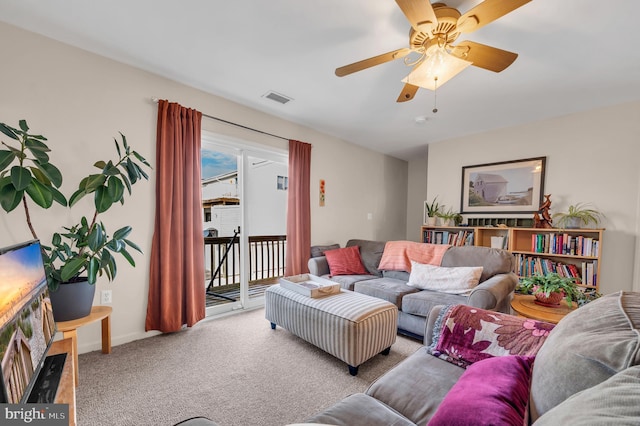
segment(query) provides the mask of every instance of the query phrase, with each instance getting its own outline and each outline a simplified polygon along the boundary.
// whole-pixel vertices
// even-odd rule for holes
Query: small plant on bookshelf
[[[444,206],[442,206],[439,212],[436,213],[437,217],[441,218],[444,226],[451,226],[452,222],[457,225],[461,222],[462,216],[457,212],[456,212],[451,208],[444,210]]]
[[[439,213],[443,207],[437,201],[437,195],[429,204],[426,200],[424,204],[425,212],[425,223],[429,225],[434,225]]]
[[[596,228],[600,221],[604,216],[601,212],[595,209],[591,208],[589,204],[583,203],[578,203],[569,206],[566,212],[561,212],[553,214],[553,219],[557,221],[556,226],[560,228],[565,228],[570,229],[581,228],[582,225],[587,226],[592,222]]]

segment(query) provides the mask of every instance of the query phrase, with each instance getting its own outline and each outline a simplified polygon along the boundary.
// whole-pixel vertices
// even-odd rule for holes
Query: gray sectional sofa
[[[542,426],[573,425],[640,425],[640,293],[621,292],[607,295],[576,310],[565,317],[546,335],[545,340],[534,355],[533,367],[528,367],[524,391],[518,398],[503,398],[503,402],[512,408],[519,404],[526,423]],[[356,426],[471,424],[475,425],[520,424],[524,422],[507,422],[500,418],[499,410],[482,411],[483,398],[487,398],[482,385],[464,389],[460,384],[471,368],[464,369],[430,353],[429,346],[433,343],[432,332],[439,327],[437,322],[444,307],[436,307],[430,314],[425,334],[424,346],[373,383],[365,392],[349,396],[306,421],[310,423]],[[519,321],[523,329],[532,330],[533,320],[505,315],[503,319],[513,328]],[[500,344],[510,347],[513,354],[517,355],[519,345],[508,345],[519,339],[515,338]],[[537,323],[538,331],[544,330],[543,323]],[[487,312],[477,312],[486,318]]]
[[[311,274],[328,278],[341,284],[342,288],[384,299],[396,305],[399,309],[398,330],[402,333],[421,338],[424,334],[426,319],[434,306],[443,305],[464,304],[484,309],[509,313],[512,294],[517,284],[517,279],[513,271],[513,256],[507,251],[483,247],[468,246],[450,247],[443,256],[441,266],[447,267],[468,266],[482,266],[483,270],[479,283],[468,296],[419,289],[408,285],[409,273],[405,271],[385,271],[378,268],[387,242],[352,239],[347,242],[346,247],[358,246],[363,264],[369,274],[365,275],[345,275],[331,276],[326,257],[322,255],[325,250],[336,248],[338,245],[326,246],[313,246],[311,252],[316,256],[309,259],[308,266]]]

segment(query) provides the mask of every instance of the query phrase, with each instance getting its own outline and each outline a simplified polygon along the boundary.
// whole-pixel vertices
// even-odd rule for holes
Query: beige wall
[[[640,144],[638,138],[640,134],[640,103],[636,102],[571,115],[530,124],[493,131],[430,145],[428,163],[428,200],[436,196],[447,205],[460,207],[461,168],[465,166],[534,157],[546,156],[545,194],[551,194],[552,213],[566,210],[567,206],[579,202],[590,202],[607,216],[601,227],[606,228],[603,244],[601,272],[601,291],[605,293],[623,290],[640,289],[634,269],[638,263],[636,252],[640,221],[639,210],[640,180]]]
[[[167,99],[206,113],[268,132],[311,143],[313,147],[311,172],[312,180],[312,242],[318,244],[329,242],[345,243],[348,238],[403,239],[406,231],[407,181],[407,163],[342,141],[131,67],[0,23],[0,48],[4,58],[0,72],[0,121],[15,126],[19,119],[27,119],[33,130],[46,136],[52,149],[52,162],[60,167],[65,177],[63,192],[70,195],[80,179],[91,171],[93,162],[114,155],[113,137],[121,130],[136,150],[155,164],[155,133],[157,105],[150,101],[152,97]],[[141,246],[145,254],[134,256],[138,265],[135,269],[121,261],[116,282],[99,281],[97,289],[96,303],[101,289],[113,289],[112,337],[114,345],[145,337],[144,324],[148,286],[148,256],[151,244],[154,212],[154,173],[149,181],[134,186],[134,197],[127,200],[124,206],[116,206],[101,217],[110,230],[129,224],[135,228],[131,238]],[[43,242],[61,225],[69,225],[83,215],[93,214],[89,199],[70,211],[60,208],[33,212],[33,221]],[[0,247],[31,238],[20,209],[8,214],[0,213]],[[287,142],[203,118],[203,129],[286,150]],[[98,324],[79,329],[80,351],[93,350],[100,347]],[[318,179],[325,179],[327,184],[326,207],[318,207]]]
[[[407,214],[407,240],[414,241],[421,241],[420,227],[424,224],[424,201],[427,200],[427,155],[423,156],[419,156],[409,161],[408,166],[409,181],[407,193],[408,193]]]

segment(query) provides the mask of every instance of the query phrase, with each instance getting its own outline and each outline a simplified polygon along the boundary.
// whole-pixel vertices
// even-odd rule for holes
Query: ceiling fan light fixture
[[[436,90],[436,87],[440,87],[453,77],[471,65],[472,63],[449,54],[444,47],[437,46],[428,50],[427,55],[422,63],[412,70],[410,74],[401,81],[407,83],[431,90]]]

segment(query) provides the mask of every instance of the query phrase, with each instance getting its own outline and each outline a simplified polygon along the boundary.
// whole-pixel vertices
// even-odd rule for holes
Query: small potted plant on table
[[[575,278],[562,276],[557,273],[550,273],[545,275],[534,275],[522,278],[518,286],[518,291],[529,294],[533,294],[536,299],[536,303],[544,306],[555,307],[560,306],[560,301],[564,298],[570,308],[574,302],[578,302],[584,298],[584,294],[577,285]]]

